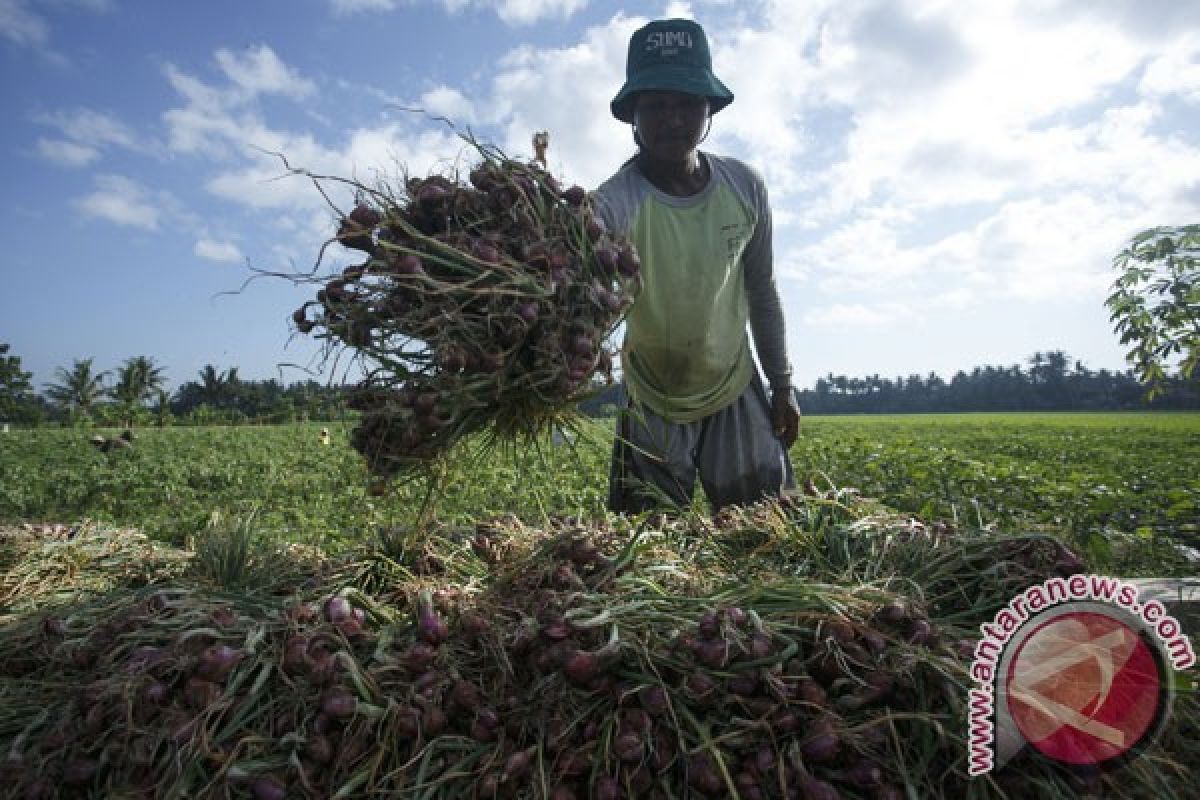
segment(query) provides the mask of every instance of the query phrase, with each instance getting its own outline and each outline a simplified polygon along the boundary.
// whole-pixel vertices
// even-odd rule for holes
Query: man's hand
[[[772,421],[775,433],[787,449],[791,447],[798,435],[798,430],[801,413],[794,392],[791,388],[772,390]]]

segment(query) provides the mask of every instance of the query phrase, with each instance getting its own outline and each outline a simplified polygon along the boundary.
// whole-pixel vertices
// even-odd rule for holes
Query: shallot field
[[[1200,543],[1200,413],[955,414],[806,417],[791,455],[798,478],[807,478],[822,489],[874,498],[886,506],[930,520],[946,519],[966,526],[1014,532],[1039,530],[1065,538],[1127,575],[1192,575],[1197,569],[1174,545]],[[54,429],[16,430],[0,437],[0,521],[96,522],[138,529],[155,539],[178,544],[203,528],[212,514],[253,516],[257,533],[335,550],[358,542],[379,526],[409,524],[423,497],[420,484],[399,484],[385,498],[368,495],[368,476],[361,457],[349,445],[349,425],[138,428],[135,448],[103,455],[87,442],[91,432]],[[442,521],[465,524],[504,513],[534,522],[548,515],[598,516],[604,513],[613,421],[602,417],[585,425],[579,434],[516,452],[465,453],[452,463],[437,510]],[[331,432],[329,445],[320,443],[321,427]]]
[[[1018,591],[1051,578],[1091,572],[1125,576],[1195,576],[1200,496],[1200,414],[1047,414],[805,418],[792,455],[799,487],[780,500],[712,514],[701,497],[682,513],[615,517],[604,512],[612,420],[601,418],[520,446],[488,447],[468,436],[432,473],[416,472],[380,491],[351,441],[353,425],[136,429],[131,446],[99,451],[86,430],[25,429],[0,436],[0,769],[0,798],[762,798],[1191,797],[1200,749],[1200,709],[1192,669],[1171,675],[1172,713],[1127,763],[1115,770],[1069,768],[1026,749],[984,776],[968,774],[968,692],[979,631]]]

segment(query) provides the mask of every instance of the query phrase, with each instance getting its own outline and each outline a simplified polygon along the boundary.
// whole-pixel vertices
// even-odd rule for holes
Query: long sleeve
[[[791,368],[787,354],[786,326],[780,296],[774,279],[771,211],[765,185],[756,174],[755,191],[758,219],[754,233],[743,255],[750,326],[759,360],[772,389],[787,389],[791,384]]]

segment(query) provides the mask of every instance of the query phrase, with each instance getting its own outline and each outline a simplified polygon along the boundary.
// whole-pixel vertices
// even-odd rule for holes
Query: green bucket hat
[[[708,41],[702,27],[694,21],[685,19],[654,20],[635,32],[630,39],[626,69],[626,82],[609,106],[613,114],[621,122],[633,123],[634,93],[646,90],[668,90],[703,96],[709,99],[711,113],[715,113],[733,102],[733,93],[713,75]]]

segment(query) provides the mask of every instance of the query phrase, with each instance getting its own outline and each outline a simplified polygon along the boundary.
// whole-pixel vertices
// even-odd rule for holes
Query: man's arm
[[[765,185],[755,173],[755,197],[758,220],[754,233],[743,255],[743,262],[751,330],[757,354],[771,389],[773,422],[776,432],[788,447],[795,441],[798,431],[800,412],[791,383],[791,367],[787,356],[785,320],[773,270],[772,218]]]

